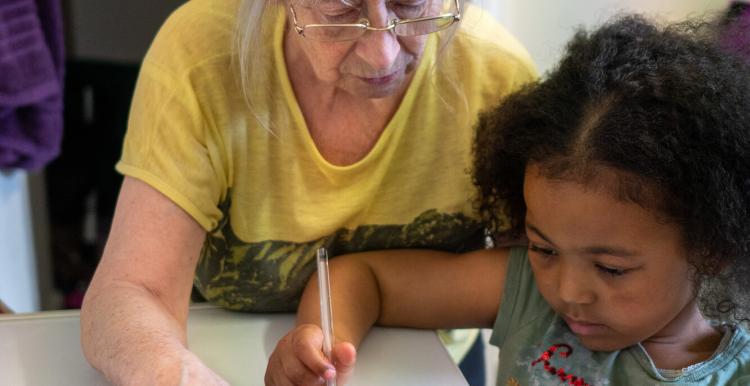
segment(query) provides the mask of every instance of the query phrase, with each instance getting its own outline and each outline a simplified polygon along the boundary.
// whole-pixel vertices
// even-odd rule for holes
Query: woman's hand
[[[352,344],[347,342],[334,343],[332,350],[332,364],[322,351],[323,341],[323,333],[319,326],[312,324],[303,324],[296,327],[280,340],[270,358],[265,376],[265,386],[284,386],[293,385],[297,386],[318,385],[324,385],[326,380],[336,377],[337,385],[341,386],[345,385],[353,370],[356,359],[356,350]]]

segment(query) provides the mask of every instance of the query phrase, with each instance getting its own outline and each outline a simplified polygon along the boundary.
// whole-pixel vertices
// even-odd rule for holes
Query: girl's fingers
[[[321,377],[312,371],[299,361],[291,358],[288,358],[281,363],[283,371],[283,376],[277,377],[279,386],[294,385],[319,385]]]
[[[270,358],[268,368],[266,372],[264,382],[266,386],[293,386],[295,385],[288,377],[284,370],[282,362],[279,356],[275,355]]]
[[[337,379],[338,383],[346,383],[353,372],[356,360],[356,350],[352,344],[348,342],[342,342],[334,345],[333,350],[333,355],[338,377]]]
[[[354,367],[356,360],[356,350],[353,345],[347,342],[342,342],[334,345],[332,354],[333,361],[329,360],[322,351],[323,334],[320,328],[314,325],[300,325],[280,340],[270,359],[265,379],[266,385],[281,386],[296,386],[319,385],[325,384],[325,380],[336,377],[339,384],[346,383]]]
[[[336,370],[329,359],[323,354],[322,349],[323,336],[320,327],[313,325],[302,325],[297,328],[295,333],[292,338],[291,346],[294,351],[294,356],[300,360],[304,365],[319,377],[326,379],[331,379],[335,375]]]
[[[295,338],[299,333],[299,329],[295,329],[280,340],[271,356],[266,373],[265,382],[268,385],[281,386],[287,386],[291,385],[295,386],[318,385],[322,384],[322,378],[307,366],[297,357],[296,346],[303,347],[311,344],[303,339]]]

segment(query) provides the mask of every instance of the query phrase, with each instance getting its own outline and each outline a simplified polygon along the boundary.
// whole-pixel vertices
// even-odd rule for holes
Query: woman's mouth
[[[384,85],[390,83],[396,79],[398,75],[398,71],[389,74],[384,76],[368,77],[358,77],[359,79],[368,84],[373,85]]]

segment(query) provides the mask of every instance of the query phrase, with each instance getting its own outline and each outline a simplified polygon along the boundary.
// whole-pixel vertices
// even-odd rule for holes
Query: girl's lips
[[[563,317],[569,327],[571,331],[577,335],[597,335],[602,333],[606,329],[605,325],[601,324],[584,321],[577,321],[568,317]]]

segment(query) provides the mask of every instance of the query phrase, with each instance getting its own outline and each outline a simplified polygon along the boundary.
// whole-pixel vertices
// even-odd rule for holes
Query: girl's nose
[[[570,304],[576,304],[581,305],[593,303],[596,298],[594,292],[590,288],[586,279],[578,270],[573,267],[565,266],[561,266],[559,271],[558,284],[558,295],[563,302]]]

